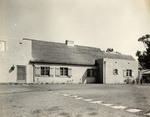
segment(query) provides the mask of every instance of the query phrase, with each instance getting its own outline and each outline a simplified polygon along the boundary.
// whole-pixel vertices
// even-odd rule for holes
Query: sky
[[[117,51],[123,54],[131,55],[135,58],[135,54],[137,50],[144,50],[144,45],[140,42],[138,42],[138,38],[146,34],[150,34],[150,0],[0,0],[0,38],[18,39],[28,38],[47,41],[64,43],[66,39],[74,41],[75,45],[81,45],[100,48],[101,50],[105,50],[108,48],[112,48]]]

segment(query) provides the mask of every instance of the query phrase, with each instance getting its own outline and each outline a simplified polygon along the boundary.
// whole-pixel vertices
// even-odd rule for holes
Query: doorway
[[[26,66],[21,65],[17,65],[17,83],[26,83]]]

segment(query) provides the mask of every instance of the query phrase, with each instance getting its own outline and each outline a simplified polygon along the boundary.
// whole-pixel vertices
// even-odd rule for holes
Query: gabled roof
[[[99,59],[104,58],[117,59],[130,60],[136,60],[130,55],[119,54],[111,53],[101,53],[99,57]]]
[[[72,47],[73,46],[67,46],[66,44],[60,43],[50,42],[42,41],[32,40],[32,54],[33,60],[30,61],[33,62],[46,63],[63,64],[68,64],[85,65],[95,65],[95,60],[103,58],[123,59],[129,60],[133,60],[135,59],[131,56],[116,54],[111,54],[102,52],[99,48],[89,47],[84,46],[80,46],[76,45]]]

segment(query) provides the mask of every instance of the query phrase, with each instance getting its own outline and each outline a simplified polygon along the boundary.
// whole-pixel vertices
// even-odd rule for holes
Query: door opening
[[[20,83],[26,83],[26,66],[21,65],[17,65],[17,82]]]

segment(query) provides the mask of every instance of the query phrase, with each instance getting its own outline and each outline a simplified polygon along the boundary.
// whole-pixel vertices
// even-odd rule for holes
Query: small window
[[[6,49],[6,42],[4,41],[0,41],[0,51],[5,51]]]
[[[113,72],[114,75],[118,75],[118,69],[114,69]]]
[[[68,68],[62,67],[60,69],[60,75],[63,76],[68,76]]]
[[[45,75],[50,76],[50,67],[41,67],[41,75]]]
[[[126,71],[126,76],[132,77],[132,70],[128,69]]]
[[[94,73],[94,69],[87,69],[87,77],[94,77],[95,76]]]

